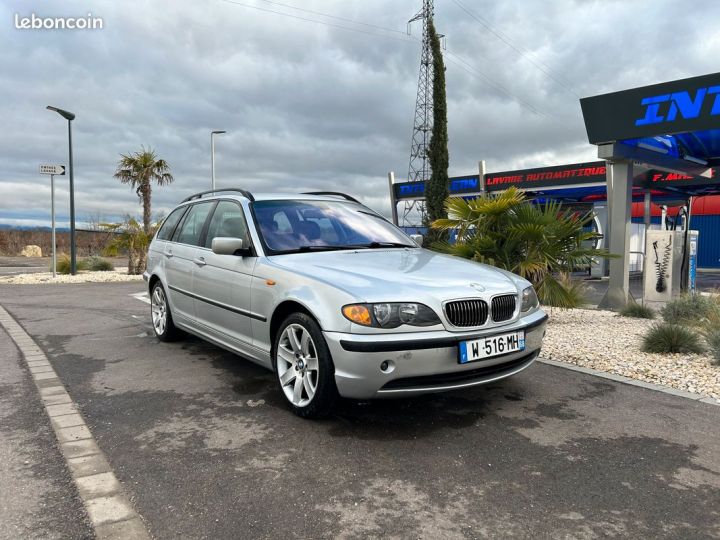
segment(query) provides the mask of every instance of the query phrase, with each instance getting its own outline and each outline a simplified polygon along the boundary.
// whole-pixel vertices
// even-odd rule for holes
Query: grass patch
[[[618,313],[622,316],[627,317],[645,319],[654,319],[657,313],[651,308],[634,302],[630,302]]]
[[[56,269],[57,273],[62,274],[71,274],[71,260],[69,255],[65,254],[60,254],[57,258],[57,264]],[[83,259],[76,259],[76,269],[79,273],[79,271],[87,270],[87,262]],[[52,271],[52,261],[50,267],[50,271]]]
[[[720,326],[709,328],[706,334],[706,339],[711,357],[716,365],[720,365]]]
[[[709,297],[698,294],[680,296],[667,303],[661,310],[662,317],[665,322],[672,324],[689,324],[693,325],[700,324],[705,320],[709,318],[713,318],[720,310],[720,306],[717,301]]]
[[[86,258],[85,261],[88,270],[93,271],[114,271],[114,266],[111,261],[97,256]]]
[[[701,353],[705,351],[700,339],[700,334],[686,327],[677,324],[665,323],[657,323],[652,326],[643,340],[642,349],[644,352],[665,354],[672,353]]]

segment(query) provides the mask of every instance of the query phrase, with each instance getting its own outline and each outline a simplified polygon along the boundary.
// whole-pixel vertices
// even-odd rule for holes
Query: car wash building
[[[515,185],[537,202],[552,199],[583,209],[593,208],[597,215],[596,226],[602,236],[601,245],[622,256],[591,269],[597,275],[609,275],[608,294],[601,305],[618,308],[627,302],[629,294],[629,275],[632,270],[645,269],[645,299],[660,301],[694,286],[694,274],[698,268],[720,268],[720,73],[581,99],[589,143],[597,145],[599,161],[521,170],[486,173],[482,161],[478,173],[450,178],[449,195],[469,197],[500,191]],[[424,198],[424,185],[418,181],[392,184],[391,195],[394,209],[399,201]]]

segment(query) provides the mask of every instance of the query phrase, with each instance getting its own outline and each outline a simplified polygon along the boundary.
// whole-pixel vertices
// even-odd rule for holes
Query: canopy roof
[[[612,157],[624,157],[677,172],[697,175],[714,166],[720,166],[720,73],[706,75],[580,99],[589,142],[600,146],[613,145]]]

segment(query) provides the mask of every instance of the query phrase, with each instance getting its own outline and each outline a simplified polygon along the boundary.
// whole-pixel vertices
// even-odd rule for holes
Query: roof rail
[[[351,196],[341,192],[327,191],[316,191],[312,192],[305,192],[302,194],[311,195],[319,195],[338,196],[343,198],[349,201],[359,203],[360,205],[359,201]]]
[[[241,194],[251,201],[255,200],[252,194],[248,191],[243,189],[235,188],[225,188],[219,189],[209,190],[197,193],[190,196],[183,200],[182,203],[190,201],[196,199],[200,199],[204,195],[212,194],[222,192],[237,192]]]

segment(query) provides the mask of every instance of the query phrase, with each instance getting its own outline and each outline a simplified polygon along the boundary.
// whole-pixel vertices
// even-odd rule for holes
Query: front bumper
[[[344,397],[362,399],[414,395],[463,388],[487,383],[507,377],[519,372],[531,365],[539,353],[548,317],[543,311],[538,310],[512,323],[479,331],[458,333],[443,331],[404,333],[400,334],[366,335],[324,332],[335,366],[335,378],[339,393]],[[525,350],[465,364],[458,364],[458,345],[460,341],[525,329]],[[382,371],[381,364],[386,360],[393,368]]]

